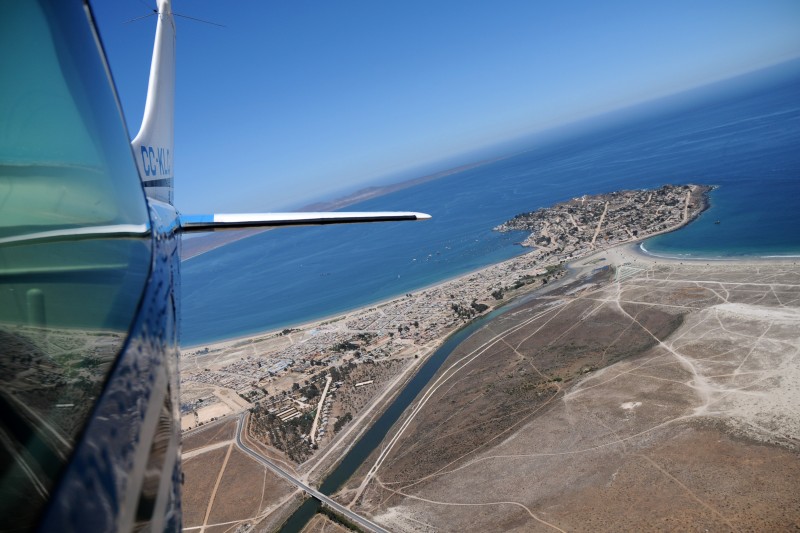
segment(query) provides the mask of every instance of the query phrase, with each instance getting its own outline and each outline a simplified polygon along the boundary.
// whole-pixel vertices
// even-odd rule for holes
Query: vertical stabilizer
[[[158,0],[158,19],[145,108],[142,124],[139,132],[132,142],[133,149],[141,179],[148,197],[173,204],[174,91],[175,83],[175,24],[169,0]]]

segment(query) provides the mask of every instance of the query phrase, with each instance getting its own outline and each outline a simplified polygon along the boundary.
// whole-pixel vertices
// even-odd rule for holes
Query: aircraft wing
[[[428,214],[413,212],[288,212],[284,213],[215,214],[211,215],[180,215],[180,224],[183,232],[201,232],[251,228],[261,228],[291,226],[301,226],[354,223],[426,220],[432,217]]]

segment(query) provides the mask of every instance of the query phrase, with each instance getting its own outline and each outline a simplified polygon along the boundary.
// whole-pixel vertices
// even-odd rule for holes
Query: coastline
[[[189,345],[181,345],[181,351],[195,350],[199,348],[207,348],[211,350],[227,349],[239,342],[252,342],[264,337],[271,336],[287,329],[295,329],[304,330],[322,326],[328,323],[349,319],[372,308],[377,308],[400,301],[406,296],[399,294],[381,299],[369,304],[298,323],[285,325],[281,327],[257,331],[213,341],[197,343]],[[710,207],[709,193],[714,190],[717,186],[702,186],[692,185],[701,190],[700,205],[690,212],[687,208],[684,218],[674,225],[622,243],[614,243],[604,246],[600,244],[591,251],[577,257],[555,256],[550,260],[540,264],[548,265],[578,261],[583,258],[592,255],[595,250],[600,250],[626,243],[640,243],[654,237],[679,230],[696,219]],[[472,276],[480,274],[497,267],[505,265],[512,265],[522,258],[530,256],[546,248],[527,246],[523,245],[531,250],[500,262],[488,265],[417,288],[412,292],[417,293],[441,288],[450,283],[462,281]],[[491,306],[490,311],[495,308]]]
[[[638,243],[637,247],[643,255],[650,257],[661,259],[669,259],[681,261],[707,261],[724,262],[728,261],[732,262],[745,261],[763,261],[800,259],[800,254],[786,253],[788,254],[764,255],[753,255],[749,254],[718,256],[695,256],[687,254],[683,255],[679,254],[672,255],[666,254],[659,254],[646,249],[643,241]]]
[[[773,264],[777,265],[784,264],[797,264],[800,256],[742,256],[734,258],[693,258],[662,256],[657,255],[641,250],[641,241],[623,244],[606,250],[607,253],[626,258],[624,262],[630,261],[639,262],[643,261],[655,264],[690,265],[697,265],[704,262],[711,262],[722,265],[738,265],[742,266],[766,264]]]
[[[246,401],[230,401],[230,396],[243,396],[254,387],[262,388],[266,394],[265,383],[271,383],[270,390],[290,392],[288,387],[306,378],[309,364],[330,355],[335,365],[354,361],[350,355],[342,359],[330,346],[349,342],[358,331],[377,331],[384,339],[376,341],[378,347],[388,342],[389,351],[382,350],[384,357],[401,361],[412,360],[400,373],[408,377],[404,380],[394,376],[388,390],[382,390],[356,413],[357,422],[362,422],[382,398],[394,396],[442,344],[478,318],[512,303],[552,282],[559,285],[585,269],[579,267],[578,262],[593,263],[590,259],[622,244],[635,244],[654,236],[680,229],[700,215],[709,205],[707,197],[710,187],[693,185],[677,188],[679,202],[672,201],[671,223],[659,230],[638,224],[633,226],[644,233],[637,238],[613,237],[607,242],[615,223],[607,222],[608,231],[596,247],[595,242],[610,202],[622,195],[627,197],[626,204],[637,194],[641,203],[647,195],[646,206],[657,191],[628,191],[572,200],[571,203],[606,205],[595,230],[593,223],[589,229],[596,236],[580,250],[555,246],[538,246],[526,253],[431,285],[408,294],[387,298],[370,305],[282,329],[275,329],[182,348],[180,357],[186,362],[182,374],[182,402],[194,410],[194,421],[181,421],[185,431],[210,420],[236,413],[252,405]],[[260,362],[256,368],[251,360],[254,355],[268,365],[290,359],[294,368],[267,379]],[[393,345],[391,331],[386,337],[386,329],[400,327],[399,343]],[[408,325],[402,327],[417,316],[419,321],[410,335]],[[648,209],[661,211],[667,206],[654,201]],[[247,374],[246,378],[225,379],[238,374]],[[291,351],[306,342],[310,348]],[[207,401],[210,390],[215,398],[209,406]],[[554,212],[568,203],[549,208]],[[226,404],[214,409],[214,401]],[[299,360],[301,365],[299,369],[293,364]],[[650,219],[650,225],[661,223]],[[209,372],[209,367],[222,373]],[[374,417],[384,409],[381,405]],[[330,441],[321,447],[329,447]]]
[[[566,269],[561,277],[551,284],[524,285],[474,317],[440,332],[436,339],[415,347],[416,357],[405,356],[407,362],[393,378],[382,384],[372,398],[334,438],[320,447],[320,452],[297,465],[297,473],[306,481],[319,484],[332,473],[350,451],[370,429],[430,359],[449,339],[474,323],[474,318],[485,316],[491,312],[501,311],[532,294],[551,290],[599,266],[646,262],[660,264],[705,261],[698,258],[666,258],[658,257],[641,250],[642,243],[652,237],[680,229],[697,218],[708,206],[707,201],[705,206],[671,227],[625,242],[599,246],[587,253],[569,258],[554,255],[547,263],[539,263],[540,267],[546,265],[561,265]],[[470,279],[492,272],[518,272],[514,266],[531,262],[540,251],[532,250],[516,257],[438,282],[416,291],[436,290],[445,291],[450,284],[467,283]],[[288,328],[298,335],[334,324],[343,324],[371,311],[403,302],[408,296],[395,296],[341,314],[336,314]],[[183,347],[182,351],[195,350],[200,346],[214,350],[225,350],[247,347],[282,332],[274,329],[257,333],[189,347]],[[745,265],[752,263],[797,263],[790,257],[783,256],[776,258],[757,258],[747,257],[719,260],[730,264]]]
[[[181,351],[194,350],[207,347],[210,349],[229,348],[237,342],[251,342],[261,338],[274,335],[286,329],[301,330],[311,329],[350,318],[374,308],[379,308],[402,300],[406,295],[394,295],[375,301],[371,303],[336,313],[294,324],[289,324],[283,327],[269,329],[214,341],[189,345],[181,345]],[[516,260],[532,253],[532,251],[524,251],[520,254],[508,259],[449,277],[415,289],[413,293],[440,288],[452,282],[457,282],[463,280],[487,270]]]
[[[644,241],[633,243],[628,243],[635,248],[635,250],[638,255],[656,260],[675,262],[713,262],[722,264],[765,263],[780,263],[784,262],[788,263],[800,261],[800,254],[770,255],[751,255],[747,254],[726,256],[713,256],[705,257],[686,255],[677,255],[657,254],[646,249],[644,245]]]
[[[465,346],[454,360],[468,362],[446,366],[409,408],[402,424],[397,423],[340,493],[338,498],[392,531],[417,520],[436,528],[458,521],[461,512],[442,514],[441,502],[519,501],[524,505],[550,505],[539,511],[567,531],[576,504],[590,514],[607,501],[624,507],[632,500],[609,498],[622,490],[635,497],[644,490],[663,495],[663,488],[653,489],[653,476],[613,477],[623,463],[642,459],[630,450],[642,445],[650,453],[669,448],[663,459],[672,472],[685,472],[682,450],[697,449],[685,459],[690,463],[699,457],[706,474],[701,481],[686,475],[687,485],[707,490],[708,477],[723,480],[718,489],[727,498],[732,466],[745,454],[766,465],[773,455],[796,461],[798,421],[796,408],[798,373],[793,361],[796,343],[798,272],[795,261],[731,260],[725,264],[658,259],[642,254],[634,242],[601,250],[570,264],[579,276],[603,266],[613,267],[601,285],[577,281],[578,290],[562,293],[572,312],[548,311],[532,325],[506,341],[506,351],[481,357],[481,346],[498,341],[534,314],[519,314],[518,321],[504,320]],[[533,420],[521,415],[505,432],[496,428],[476,437],[478,421],[496,420],[486,410],[503,403],[504,396],[487,398],[487,383],[507,383],[497,389],[501,395],[523,378],[501,366],[502,356],[515,366],[521,353],[531,358],[544,379],[557,375],[552,409],[529,407]],[[598,351],[585,339],[618,340],[630,324],[590,313],[601,307],[649,332],[655,343],[641,345],[641,352],[627,351],[634,344],[621,344],[618,359],[585,368],[587,359],[564,363],[575,351],[594,361]],[[498,472],[512,481],[484,496],[477,487]],[[739,473],[744,501],[760,490],[747,469]],[[609,475],[615,483],[613,491],[597,497],[585,491],[583,481],[597,471],[597,491],[610,488]],[[791,473],[780,475],[771,467],[769,477],[782,480],[795,501]],[[521,347],[543,325],[560,329],[542,334],[542,342]],[[655,320],[660,305],[668,310],[659,316],[672,321],[671,331],[660,329]],[[485,525],[492,522],[475,513],[460,523]],[[573,482],[577,487],[570,505],[564,505],[564,491]],[[755,525],[772,513],[761,510],[752,515]],[[585,321],[587,328],[581,335],[565,335]],[[531,485],[546,493],[549,499],[530,494]],[[568,479],[562,484],[549,482],[554,473]],[[653,524],[649,507],[640,524]],[[727,439],[736,444],[723,450],[717,445]],[[469,451],[457,445],[461,438],[470,441]],[[667,476],[659,480],[671,488],[675,478]],[[607,516],[612,525],[619,509]],[[478,395],[485,403],[472,403]],[[436,445],[437,454],[427,452]]]
[[[691,194],[687,194],[682,218],[670,227],[618,243],[611,243],[607,246],[599,245],[590,251],[574,257],[572,253],[552,256],[546,262],[549,252],[542,257],[544,247],[534,248],[530,251],[500,262],[449,278],[418,289],[414,292],[440,291],[453,284],[462,284],[471,277],[485,275],[491,271],[517,271],[522,264],[545,266],[562,265],[568,267],[621,244],[638,245],[648,239],[664,234],[677,231],[696,219],[710,207],[709,194],[715,187],[691,185],[692,191],[700,191],[700,202],[691,212],[689,209]],[[365,313],[401,302],[407,295],[398,295],[341,313],[338,313],[294,325],[288,325],[282,328],[265,330],[212,342],[181,346],[181,356],[192,350],[203,349],[206,353],[224,351],[266,340],[288,330],[304,332],[315,330],[329,324],[348,321]],[[487,313],[492,311],[524,294],[529,293],[542,285],[532,287],[525,285],[499,302],[489,302]],[[447,328],[441,332],[440,339],[445,339],[470,323],[468,321],[453,328]],[[541,263],[536,261],[541,255]]]

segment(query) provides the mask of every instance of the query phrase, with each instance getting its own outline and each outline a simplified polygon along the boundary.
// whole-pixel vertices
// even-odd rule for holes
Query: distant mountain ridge
[[[405,189],[457,173],[484,165],[503,158],[499,157],[498,158],[486,159],[452,168],[423,176],[383,186],[371,186],[363,188],[345,196],[329,201],[310,204],[298,209],[298,211],[331,211],[340,209],[357,203]]]

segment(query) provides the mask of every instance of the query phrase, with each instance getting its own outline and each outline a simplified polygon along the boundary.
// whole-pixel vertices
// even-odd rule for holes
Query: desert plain
[[[542,293],[491,322],[459,347],[338,497],[391,531],[602,531],[639,530],[773,531],[800,528],[800,274],[793,260],[681,261],[645,256],[629,245],[600,252],[577,262],[569,282]]]

